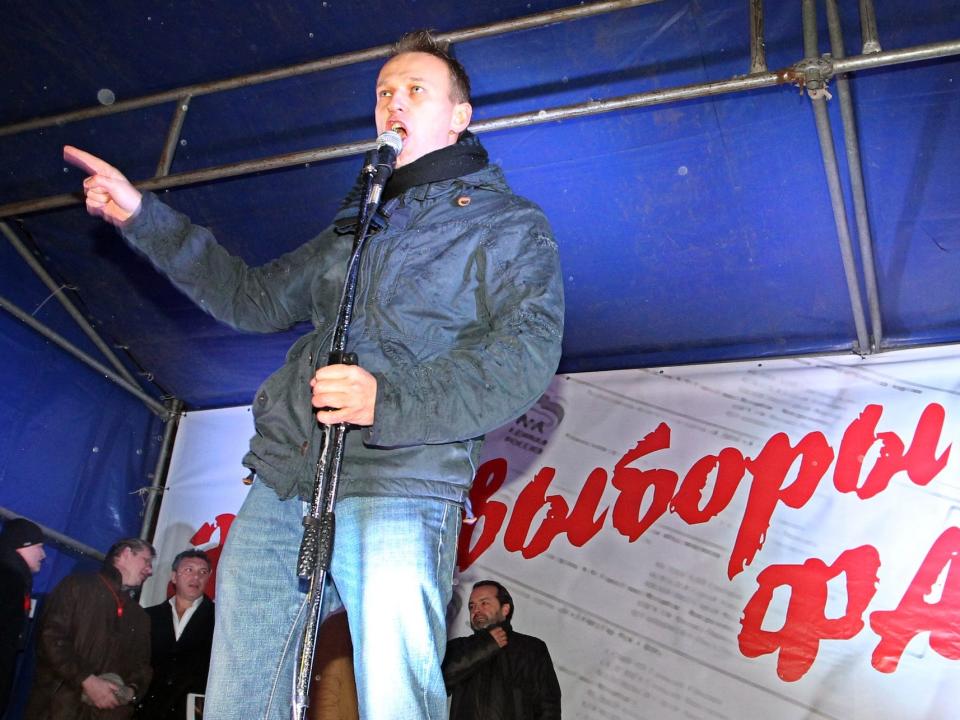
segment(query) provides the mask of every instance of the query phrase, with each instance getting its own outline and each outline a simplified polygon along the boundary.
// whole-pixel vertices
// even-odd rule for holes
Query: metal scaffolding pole
[[[168,176],[171,167],[191,99],[191,95],[186,95],[178,100],[177,106],[169,128],[167,136],[156,171],[155,176],[160,177]]]
[[[882,345],[883,331],[875,261],[867,207],[859,143],[850,85],[846,75],[841,73],[834,76],[839,98],[848,172],[853,200],[866,295],[871,321],[872,351],[879,351]],[[825,0],[832,56],[837,59],[843,59],[845,54],[840,17],[836,0]]]
[[[876,18],[873,0],[859,0],[859,6],[861,26],[862,46],[862,54],[866,55],[876,53],[881,51],[881,45],[879,41]]]
[[[749,0],[750,36],[750,52],[751,56],[750,69],[751,74],[755,73],[766,72],[767,68],[765,53],[763,0]]]
[[[471,125],[470,130],[477,134],[617,111],[651,106],[737,92],[753,90],[784,84],[804,84],[805,77],[802,63],[770,72],[739,76],[725,80],[681,86],[603,100],[561,106],[481,121]],[[136,188],[145,191],[155,191],[339,158],[363,153],[375,147],[375,141],[363,141],[335,145],[225,165],[136,182]],[[821,75],[827,79],[837,73],[880,67],[936,58],[960,55],[960,39],[833,61],[821,60]],[[82,203],[81,193],[71,193],[0,205],[0,218],[16,216],[60,208]]]
[[[165,406],[145,393],[138,387],[128,382],[122,377],[97,361],[89,355],[5,298],[0,295],[0,309],[4,310],[58,346],[139,399],[152,411],[163,419],[168,419],[169,412]]]
[[[138,386],[138,382],[122,363],[112,350],[64,293],[62,287],[56,283],[43,266],[34,256],[9,225],[5,222],[0,222],[0,230],[27,264],[60,302],[80,328],[111,363],[119,375],[132,385]]]
[[[921,45],[890,51],[885,51],[835,60],[831,62],[833,74],[850,72],[951,56],[960,55],[960,39]]]
[[[803,34],[805,62],[810,64],[810,72],[806,83],[811,100],[834,217],[841,254],[855,325],[858,346],[855,350],[863,355],[871,353],[859,279],[847,222],[847,217],[840,180],[839,168],[833,143],[833,135],[826,106],[826,85],[824,80],[816,76],[819,51],[816,22],[816,0],[803,0],[802,7]]]
[[[37,118],[0,127],[0,137],[31,130],[143,108],[180,100],[186,96],[195,97],[321,71],[386,57],[393,51],[391,44],[333,56],[301,64],[239,76],[224,80],[191,85],[115,103],[109,106],[101,106]],[[590,3],[445,33],[437,33],[436,37],[453,43],[487,37],[569,21],[655,3],[661,0],[608,0],[601,2]]]
[[[148,540],[153,530],[155,512],[159,503],[159,495],[163,492],[166,482],[166,478],[174,440],[184,403],[178,399],[174,399],[171,404],[160,451],[155,468],[151,484],[147,491],[147,500],[140,535],[140,539]]]
[[[44,536],[45,542],[49,542],[77,554],[102,562],[105,554],[89,546],[49,528],[34,520],[18,514],[0,505],[0,515],[5,521],[19,518],[26,519],[35,524],[40,528]]]

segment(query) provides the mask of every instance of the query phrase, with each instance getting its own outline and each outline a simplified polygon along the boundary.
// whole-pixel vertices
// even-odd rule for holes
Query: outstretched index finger
[[[63,159],[69,163],[91,175],[103,175],[107,177],[114,177],[119,174],[118,170],[98,157],[73,146],[65,145],[63,149]]]

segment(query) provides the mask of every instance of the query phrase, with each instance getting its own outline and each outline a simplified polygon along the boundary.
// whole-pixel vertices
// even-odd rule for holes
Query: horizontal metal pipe
[[[730,92],[767,87],[786,82],[791,82],[793,77],[775,73],[767,73],[712,83],[692,85],[622,97],[517,114],[478,122],[470,127],[471,131],[478,133],[539,124],[570,118],[599,114],[616,110],[648,106]],[[360,154],[376,147],[376,140],[342,144],[176,174],[134,183],[138,189],[149,191],[171,188]],[[82,193],[70,193],[0,206],[0,218],[20,215],[65,207],[83,202]]]
[[[0,295],[0,309],[4,310],[58,346],[139,399],[152,411],[165,420],[168,418],[169,412],[165,406],[148,395],[99,362],[48,327],[31,316],[5,298]]]
[[[737,77],[727,80],[681,86],[626,96],[558,107],[550,109],[517,114],[475,123],[470,129],[477,133],[527,126],[627,109],[632,109],[768,87],[793,82],[796,76],[790,69],[780,72],[771,72]]]
[[[376,140],[334,145],[312,150],[302,151],[225,165],[150,179],[134,183],[139,190],[150,191],[172,188],[242,175],[250,174],[326,160],[361,154],[376,147]],[[85,202],[81,192],[58,195],[0,206],[0,218],[65,207]]]
[[[321,71],[386,57],[393,51],[393,45],[389,44],[286,67],[239,76],[224,80],[195,84],[115,103],[109,106],[100,106],[37,118],[0,127],[1,136],[158,105],[180,99],[183,95],[200,96]],[[569,21],[654,3],[661,0],[608,0],[604,2],[590,3],[445,33],[436,33],[439,39],[455,42],[480,38]]]
[[[43,533],[45,542],[49,542],[69,551],[85,556],[100,562],[104,560],[105,554],[83,543],[56,531],[32,519],[18,514],[0,505],[0,515],[5,521],[20,518],[28,520],[38,526]]]
[[[832,60],[833,74],[849,72],[946,57],[960,54],[960,39],[941,42],[870,54],[853,56],[839,60]]]
[[[736,77],[726,80],[681,86],[609,99],[570,105],[507,116],[477,122],[469,128],[476,133],[528,126],[620,110],[644,107],[736,92],[752,90],[801,81],[802,75],[793,66],[775,71]],[[363,153],[375,147],[375,140],[341,144],[177,174],[135,183],[140,190],[159,190],[316,162]],[[863,67],[875,67],[960,54],[960,40],[885,52],[867,56],[856,56],[833,63],[835,73],[861,69],[859,63],[864,62]],[[0,205],[0,218],[16,216],[65,207],[84,202],[81,193],[71,193]]]
[[[64,293],[62,288],[49,274],[43,266],[24,244],[10,226],[5,222],[0,222],[0,230],[21,257],[53,294],[81,329],[110,362],[119,374],[129,383],[136,386],[138,384],[132,375],[88,321]]]

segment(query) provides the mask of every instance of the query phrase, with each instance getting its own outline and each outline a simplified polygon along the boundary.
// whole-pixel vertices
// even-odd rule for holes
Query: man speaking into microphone
[[[556,244],[540,208],[512,193],[501,172],[467,128],[472,114],[468,75],[444,44],[423,31],[403,36],[376,79],[376,132],[395,131],[404,143],[383,192],[377,232],[363,257],[347,348],[359,364],[316,367],[328,352],[361,193],[349,192],[331,226],[303,246],[261,267],[251,268],[218,245],[211,233],[148,194],[141,194],[120,172],[100,159],[68,146],[64,158],[90,173],[84,182],[87,210],[118,226],[124,238],[209,314],[241,330],[272,333],[309,319],[315,329],[294,343],[283,366],[265,381],[252,401],[256,432],[243,459],[256,478],[232,528],[219,566],[216,628],[205,710],[205,720],[288,720],[291,710],[291,683],[305,596],[296,573],[305,503],[310,498],[321,433],[317,425],[349,424],[337,502],[335,538],[326,604],[330,610],[342,603],[349,616],[361,717],[367,720],[438,720],[447,716],[441,664],[446,642],[445,611],[450,595],[462,509],[473,478],[483,435],[523,413],[546,388],[559,362],[563,317],[563,291]]]

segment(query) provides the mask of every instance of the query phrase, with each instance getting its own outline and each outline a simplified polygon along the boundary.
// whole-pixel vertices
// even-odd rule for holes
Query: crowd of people
[[[138,601],[143,582],[153,574],[154,547],[137,537],[117,541],[108,551],[99,571],[68,574],[46,597],[35,631],[36,665],[24,717],[39,720],[93,720],[101,718],[136,718],[140,720],[185,720],[189,697],[204,695],[214,627],[214,603],[204,592],[212,571],[211,562],[202,551],[190,549],[180,553],[173,562],[168,583],[173,592],[168,600],[144,609]],[[0,689],[0,718],[8,708],[18,657],[23,652],[28,625],[36,607],[31,598],[32,574],[38,571],[45,556],[42,530],[33,522],[20,518],[7,521],[0,533],[0,584],[2,595]]]
[[[214,602],[204,593],[213,568],[208,557],[200,550],[188,549],[175,556],[169,578],[170,598],[145,609],[138,602],[140,587],[153,573],[154,547],[142,540],[129,537],[112,545],[97,573],[73,573],[60,582],[47,596],[36,632],[36,669],[24,717],[28,720],[131,718],[138,720],[179,720],[202,717],[215,623]],[[515,604],[510,592],[496,580],[475,582],[467,604],[473,635],[448,641],[441,667],[452,720],[559,720],[561,689],[547,648],[543,641],[512,629]],[[26,519],[7,520],[0,534],[0,585],[3,589],[0,718],[4,715],[34,604],[31,597],[32,574],[38,572],[45,555],[42,529]],[[338,686],[337,693],[356,693],[355,684]],[[349,716],[356,717],[357,703],[338,703],[337,707],[350,707]]]

